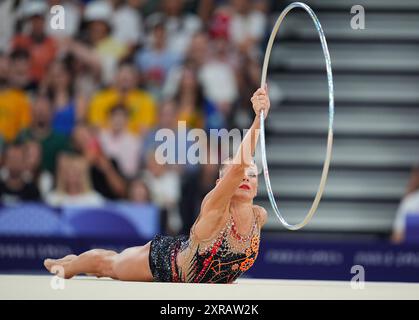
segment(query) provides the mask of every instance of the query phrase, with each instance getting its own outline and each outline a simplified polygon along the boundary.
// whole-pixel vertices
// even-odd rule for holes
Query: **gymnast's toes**
[[[51,269],[53,265],[54,261],[53,259],[45,259],[44,261],[44,265],[46,269],[50,272],[51,272]]]
[[[44,261],[44,265],[47,270],[51,273],[63,278],[68,279],[72,278],[74,275],[69,273],[68,270],[68,262],[66,261],[62,261],[63,259],[56,260],[54,259],[45,259]]]

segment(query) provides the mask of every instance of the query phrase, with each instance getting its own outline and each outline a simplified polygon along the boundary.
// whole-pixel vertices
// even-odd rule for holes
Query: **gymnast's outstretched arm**
[[[204,216],[206,212],[215,210],[218,212],[223,212],[234,193],[241,183],[247,167],[251,166],[259,135],[261,110],[264,110],[265,118],[269,111],[270,105],[267,89],[267,87],[264,88],[259,88],[254,94],[251,99],[252,105],[255,112],[255,118],[250,128],[246,134],[229,166],[227,166],[226,170],[212,191],[208,193],[203,202],[201,207],[201,211]]]

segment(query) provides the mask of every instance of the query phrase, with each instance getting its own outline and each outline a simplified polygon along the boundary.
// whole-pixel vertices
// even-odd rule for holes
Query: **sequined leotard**
[[[238,233],[231,213],[229,214],[228,221],[215,236],[209,239],[202,240],[197,238],[194,232],[195,226],[199,219],[195,223],[191,230],[189,238],[185,235],[174,237],[157,235],[151,242],[150,253],[150,267],[154,277],[154,281],[169,282],[221,283],[231,283],[252,266],[257,257],[259,248],[260,236],[260,228],[259,217],[253,209],[253,222],[250,233],[244,237]]]

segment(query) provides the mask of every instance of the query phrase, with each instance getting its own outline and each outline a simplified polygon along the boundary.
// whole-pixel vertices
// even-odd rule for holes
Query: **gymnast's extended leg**
[[[129,248],[118,254],[115,251],[99,249],[94,249],[83,253],[78,256],[72,255],[67,256],[61,259],[46,259],[44,262],[45,267],[51,272],[55,273],[57,269],[54,270],[53,266],[62,266],[64,274],[57,274],[63,276],[67,279],[79,274],[85,274],[94,275],[98,277],[110,277],[117,280],[134,281],[152,281],[153,277],[150,268],[148,259],[150,247],[150,241],[146,245]]]

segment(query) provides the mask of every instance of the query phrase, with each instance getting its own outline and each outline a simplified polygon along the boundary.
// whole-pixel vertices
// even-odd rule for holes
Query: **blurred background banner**
[[[411,245],[397,246],[382,242],[372,243],[366,243],[362,241],[330,241],[307,239],[292,240],[266,236],[265,241],[261,243],[261,250],[253,268],[246,273],[244,277],[257,278],[263,278],[317,280],[334,280],[351,281],[356,274],[353,267],[362,268],[365,275],[365,281],[404,282],[419,282],[419,250],[417,245]],[[121,251],[128,246],[135,246],[151,239],[141,235],[125,237],[105,236],[98,236],[93,233],[88,235],[79,235],[75,237],[63,237],[58,235],[45,237],[39,236],[22,236],[0,235],[0,271],[6,273],[19,273],[44,274],[43,260],[50,256],[64,256],[70,254],[79,254],[85,251],[99,247],[111,250]]]
[[[121,251],[128,246],[135,246],[139,243],[144,243],[150,239],[140,237],[126,238],[91,237],[84,238],[80,236],[76,238],[72,237],[50,236],[51,237],[21,236],[0,236],[0,272],[8,274],[45,274],[43,262],[46,257],[53,256],[63,256],[71,254],[79,254],[85,251],[99,247],[111,250]]]
[[[257,278],[297,279],[312,280],[334,280],[351,281],[361,269],[366,281],[403,282],[419,282],[419,250],[417,245],[411,245],[397,246],[382,242],[368,243],[361,241],[326,241],[319,239],[301,239],[293,241],[268,237],[261,245],[261,255],[256,262],[254,267],[249,272],[249,276]]]
[[[151,238],[156,234],[160,232],[158,207],[150,205],[139,205],[128,203],[109,203],[101,207],[97,207],[93,208],[80,206],[74,207],[53,208],[39,203],[26,203],[21,205],[7,206],[0,207],[0,235],[5,236],[41,236],[45,237],[52,236],[74,237],[83,236],[98,236],[114,238],[134,238],[136,237]]]
[[[182,149],[179,121],[186,123],[187,134],[198,128],[209,137],[211,129],[246,129],[254,117],[250,99],[260,82],[262,61],[268,37],[279,14],[292,1],[246,0],[2,0],[0,7],[0,271],[6,273],[44,273],[42,262],[44,257],[58,257],[98,247],[118,250],[147,243],[156,234],[172,235],[187,234],[198,215],[203,197],[212,189],[218,176],[219,165],[187,161],[183,164],[174,163],[193,144],[191,140]],[[269,278],[350,280],[352,266],[363,266],[367,281],[419,281],[419,2],[415,0],[305,0],[320,20],[328,42],[334,75],[336,112],[334,149],[327,186],[315,218],[301,231],[291,232],[284,229],[271,210],[263,177],[259,174],[259,191],[255,203],[267,209],[270,218],[262,231],[260,256],[247,276]],[[271,109],[266,125],[267,155],[272,186],[279,208],[289,223],[301,221],[316,192],[325,153],[328,117],[327,81],[321,45],[310,18],[303,10],[295,10],[286,16],[273,47],[268,72],[268,80]],[[169,164],[161,164],[155,152],[161,143],[155,138],[160,129],[171,129],[175,138]],[[227,155],[202,142],[203,149],[220,161]],[[256,163],[261,164],[257,150]]]

